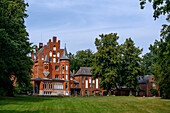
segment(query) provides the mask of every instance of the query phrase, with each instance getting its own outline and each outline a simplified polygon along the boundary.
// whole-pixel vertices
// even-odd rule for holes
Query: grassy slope
[[[71,112],[78,113],[76,112],[85,113],[98,113],[103,112],[105,113],[110,112],[133,113],[170,113],[170,100],[166,100],[158,98],[151,97],[145,98],[147,97],[112,97],[114,96],[108,97],[63,97],[65,98],[59,97],[35,97],[23,96],[19,96],[17,97],[0,97],[0,113],[5,113],[9,112],[13,113],[17,112],[18,113],[41,113],[39,112],[49,113],[53,112],[56,113]]]

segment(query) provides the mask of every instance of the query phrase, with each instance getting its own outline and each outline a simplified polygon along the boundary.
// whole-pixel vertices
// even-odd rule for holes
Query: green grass
[[[40,97],[22,96],[19,96],[15,97],[0,97],[0,113],[29,113],[73,113],[102,113],[152,113],[170,113],[170,100],[161,99],[157,97],[119,97],[115,96],[105,97]]]

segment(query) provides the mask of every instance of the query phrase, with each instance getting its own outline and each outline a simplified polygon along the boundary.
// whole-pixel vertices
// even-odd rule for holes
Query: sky
[[[37,45],[42,41],[45,45],[53,36],[57,36],[57,40],[61,40],[61,48],[64,48],[65,42],[67,47],[67,51],[75,54],[77,51],[82,50],[90,49],[95,52],[97,51],[94,42],[95,42],[95,38],[99,38],[99,35],[102,34],[117,33],[119,37],[118,41],[120,44],[124,43],[126,39],[131,37],[137,47],[143,48],[143,54],[149,52],[148,47],[153,44],[156,39],[159,40],[160,38],[160,31],[162,24],[166,24],[165,16],[159,16],[161,17],[154,22],[152,6],[149,2],[146,6],[144,10],[140,10],[140,4],[139,0],[25,0],[30,5],[27,8],[27,13],[29,17],[25,19],[26,28],[29,35],[30,42]]]

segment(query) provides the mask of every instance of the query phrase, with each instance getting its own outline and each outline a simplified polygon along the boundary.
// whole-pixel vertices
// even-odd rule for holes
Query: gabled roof
[[[80,67],[80,68],[76,74],[75,75],[75,76],[82,75],[92,75],[90,71],[91,69],[91,67]]]
[[[61,57],[60,60],[69,60],[67,52],[66,45],[65,46],[65,47]]]
[[[141,83],[147,83],[149,80],[153,75],[145,75],[144,77],[142,76],[137,77],[137,78],[140,84]]]

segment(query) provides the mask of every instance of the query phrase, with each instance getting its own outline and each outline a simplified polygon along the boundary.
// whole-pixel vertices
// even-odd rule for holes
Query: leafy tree
[[[92,66],[93,52],[92,50],[88,49],[87,50],[83,50],[79,51],[76,52],[76,55],[75,55],[71,53],[69,53],[70,63],[71,70],[75,70],[77,72],[78,71],[80,67],[91,67]]]
[[[117,41],[119,37],[118,37],[116,33],[110,33],[112,34],[108,34],[104,35],[105,34],[99,35],[101,39],[96,38],[95,43],[96,46],[98,51],[94,54],[94,61],[93,65],[91,69],[92,73],[94,76],[94,78],[100,77],[101,79],[100,83],[100,87],[107,90],[107,93],[110,93],[111,88],[116,87],[117,90],[119,87],[120,81],[117,79],[120,78],[120,73],[119,75],[120,69],[119,69],[121,57],[120,52],[120,46]]]
[[[125,86],[127,86],[130,90],[130,95],[132,95],[132,91],[136,89],[138,85],[138,83],[137,76],[140,75],[141,71],[141,68],[140,63],[142,59],[138,56],[142,53],[142,49],[139,49],[139,47],[135,47],[135,45],[132,39],[130,37],[128,40],[127,38],[124,44],[122,44],[122,64],[121,62],[122,66],[122,75],[121,75],[122,77],[125,76]]]
[[[160,15],[164,15],[167,14],[168,16],[167,15],[167,20],[169,20],[170,18],[169,11],[170,13],[170,1],[168,0],[149,0],[147,1],[151,3],[152,1],[153,5],[152,4],[154,11],[153,16],[156,21],[157,17],[158,19]],[[147,0],[140,0],[141,9],[144,9],[144,5],[145,5]]]
[[[155,40],[156,44],[150,46],[150,49],[153,54],[154,52],[156,56],[155,58],[156,60],[153,65],[153,69],[152,69],[154,73],[155,77],[155,78],[158,82],[161,93],[162,98],[170,98],[170,63],[170,25],[166,25],[164,24],[162,29],[161,32],[161,37],[160,41]],[[155,19],[156,20],[161,15],[166,15],[167,13],[167,17],[166,20],[170,21],[170,13],[169,15],[170,9],[170,1],[168,0],[155,0],[152,2],[152,0],[147,0],[150,2],[154,3],[153,4],[154,13],[153,16]],[[146,0],[140,0],[141,8],[144,8],[144,4],[146,3]]]
[[[31,74],[32,65],[33,63],[28,55],[31,51],[31,43],[29,43],[28,34],[26,31],[26,27],[24,24],[24,19],[28,16],[25,12],[28,5],[23,1],[25,0],[0,0],[0,50],[0,69],[1,67],[0,76],[0,81],[1,79],[0,86],[0,95],[4,95],[13,96],[13,90],[14,90],[12,82],[10,79],[13,74],[17,79],[18,85],[22,86],[22,83],[25,83],[27,87],[30,83],[30,78],[31,77],[27,76]]]

